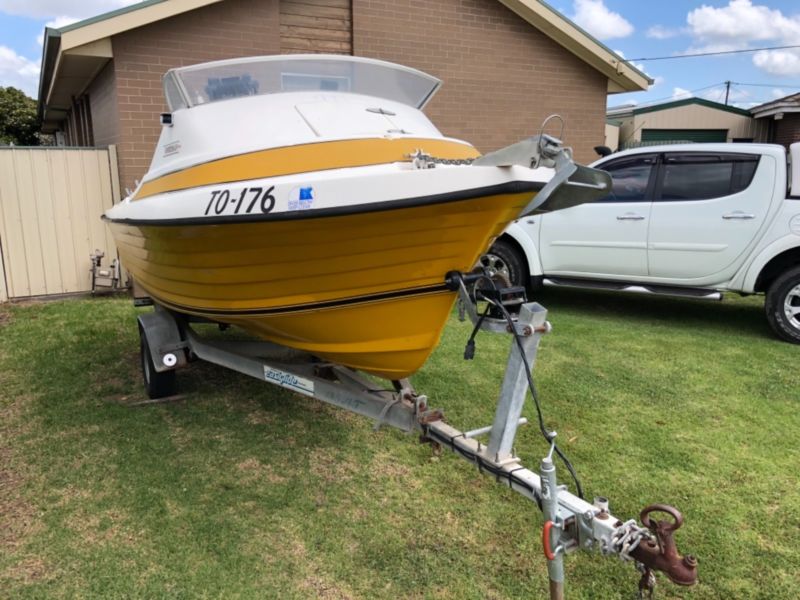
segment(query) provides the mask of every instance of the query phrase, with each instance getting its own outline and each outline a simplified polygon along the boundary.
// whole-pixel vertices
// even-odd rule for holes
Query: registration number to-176
[[[239,192],[238,197],[229,190],[212,190],[209,202],[203,215],[210,215],[213,208],[213,213],[217,215],[228,214],[270,213],[275,207],[275,199],[272,194],[274,186],[268,188],[260,187],[246,187]]]

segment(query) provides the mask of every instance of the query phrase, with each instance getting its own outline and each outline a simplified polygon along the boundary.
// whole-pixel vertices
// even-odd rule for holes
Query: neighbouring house
[[[800,141],[800,93],[797,93],[768,102],[752,108],[750,112],[756,121],[769,132],[768,137],[769,141],[783,145],[788,148],[791,143]]]
[[[608,118],[620,122],[619,135],[619,148],[650,144],[678,142],[769,142],[769,127],[764,123],[753,118],[750,111],[732,106],[696,97],[684,99],[646,106],[627,106],[610,109],[607,113]]]
[[[620,127],[622,123],[621,121],[613,119],[607,119],[605,127],[604,146],[610,149],[614,150],[619,147]]]
[[[596,157],[591,148],[603,143],[607,94],[648,89],[649,78],[545,3],[538,0],[439,0],[431,3],[414,0],[146,0],[137,4],[45,33],[39,93],[39,111],[45,132],[54,133],[68,146],[117,146],[121,189],[130,188],[146,173],[160,131],[159,114],[165,110],[160,78],[170,68],[231,57],[288,53],[341,53],[378,58],[418,68],[444,80],[444,86],[425,111],[445,134],[469,140],[486,152],[539,132],[543,119],[556,112],[566,120],[565,141],[574,147],[577,160],[588,162]]]

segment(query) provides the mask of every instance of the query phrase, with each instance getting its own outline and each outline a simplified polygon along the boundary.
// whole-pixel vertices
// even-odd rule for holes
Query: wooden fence
[[[90,254],[98,249],[105,252],[104,266],[116,255],[116,247],[106,225],[101,220],[101,215],[120,199],[116,150],[112,145],[107,148],[67,148],[53,147],[31,148],[0,148],[0,301],[30,297],[86,292],[91,290]]]

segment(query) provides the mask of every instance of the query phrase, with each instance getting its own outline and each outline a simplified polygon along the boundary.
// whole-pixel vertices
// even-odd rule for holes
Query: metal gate
[[[90,254],[98,249],[106,253],[107,260],[116,257],[116,247],[106,225],[101,220],[102,213],[120,199],[116,150],[114,146],[106,148],[0,148],[0,300],[85,292],[91,291]]]

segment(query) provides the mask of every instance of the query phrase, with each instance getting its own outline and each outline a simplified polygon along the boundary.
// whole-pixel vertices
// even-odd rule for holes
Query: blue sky
[[[612,49],[629,58],[679,55],[684,53],[800,44],[800,2],[796,0],[707,0],[703,2],[684,0],[551,0],[552,6],[574,20]],[[609,96],[609,105],[632,103],[641,104],[695,95],[715,100],[724,99],[724,80],[736,82],[731,88],[731,103],[746,107],[800,91],[800,48],[717,57],[687,58],[659,61],[636,61],[656,82],[648,92]],[[41,38],[45,25],[60,26],[135,2],[136,0],[0,0],[0,86],[14,85],[35,97],[41,56]]]

